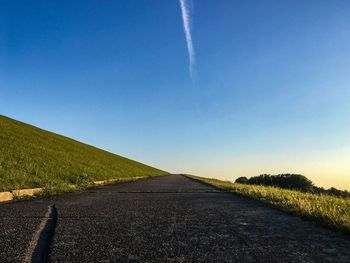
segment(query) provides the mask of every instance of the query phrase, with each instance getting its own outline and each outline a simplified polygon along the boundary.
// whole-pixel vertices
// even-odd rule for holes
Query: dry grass
[[[214,186],[218,188],[230,191],[234,193],[261,201],[289,213],[303,217],[322,224],[332,229],[343,233],[350,234],[350,199],[346,199],[325,195],[306,193],[274,187],[254,185],[239,184],[215,179],[205,178],[194,176],[188,176],[194,179]]]

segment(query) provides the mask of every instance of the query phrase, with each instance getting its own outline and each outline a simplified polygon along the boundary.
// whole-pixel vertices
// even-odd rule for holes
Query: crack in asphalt
[[[26,201],[0,205],[0,262],[26,262],[49,262],[53,263],[74,262],[214,262],[325,262],[350,263],[349,238],[302,219],[271,208],[263,203],[228,192],[222,191],[178,175],[170,175],[163,177],[110,186],[99,187],[83,192],[72,193]],[[47,206],[54,203],[58,206],[58,212],[55,207]]]
[[[55,229],[57,222],[57,210],[55,204],[48,206],[48,210],[42,219],[38,228],[35,232],[29,245],[25,256],[24,263],[45,263],[49,261],[49,257],[50,247],[52,242]]]

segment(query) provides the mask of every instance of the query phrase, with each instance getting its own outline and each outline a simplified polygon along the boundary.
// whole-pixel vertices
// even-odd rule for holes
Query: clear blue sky
[[[192,5],[188,3],[192,25],[191,33],[195,55],[195,80],[190,79],[189,60],[179,1],[150,0],[78,1],[38,1],[0,0],[0,113],[146,163],[174,172],[185,172],[231,180],[239,176],[250,176],[266,173],[296,172],[304,174],[320,185],[350,188],[350,1],[325,1],[276,1],[194,0]]]

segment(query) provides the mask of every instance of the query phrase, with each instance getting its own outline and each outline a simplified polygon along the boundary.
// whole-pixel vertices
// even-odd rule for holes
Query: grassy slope
[[[323,195],[304,193],[297,191],[283,189],[275,187],[262,186],[258,185],[249,185],[233,183],[227,181],[223,181],[215,179],[204,178],[195,176],[188,176],[194,179],[198,180],[222,189],[231,191],[237,194],[256,199],[264,202],[272,206],[292,214],[304,217],[316,222],[320,223],[332,229],[348,234],[350,234],[350,199],[345,199],[327,195]]]
[[[0,191],[10,190],[22,188],[39,187],[66,189],[69,184],[75,184],[79,186],[83,186],[95,180],[129,177],[162,175],[167,173],[166,172],[99,149],[53,133],[11,119],[0,115]]]

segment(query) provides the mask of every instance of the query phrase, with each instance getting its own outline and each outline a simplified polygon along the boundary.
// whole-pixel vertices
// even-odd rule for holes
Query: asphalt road
[[[47,213],[49,205],[55,203],[57,212],[57,223],[52,231],[52,242],[47,250],[50,262],[350,262],[350,238],[338,234],[315,224],[270,208],[261,203],[228,193],[218,191],[211,187],[179,175],[170,175],[112,186],[102,186],[85,192],[66,194],[54,197],[0,204],[0,262],[22,262],[27,258],[30,251],[29,246],[40,224]]]

